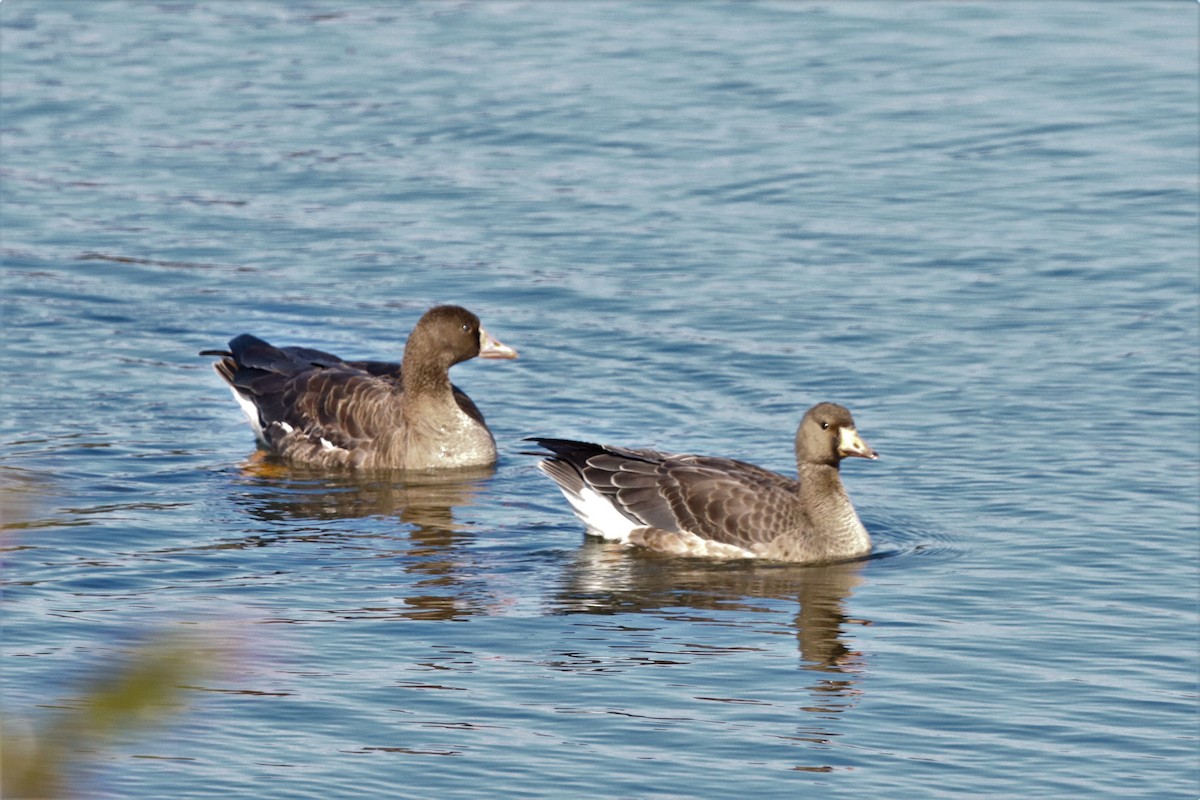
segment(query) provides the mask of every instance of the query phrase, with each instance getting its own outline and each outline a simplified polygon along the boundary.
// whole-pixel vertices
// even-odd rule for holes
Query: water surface
[[[171,716],[73,756],[72,781],[84,797],[889,797],[1195,797],[1197,793],[1197,542],[1200,483],[1195,3],[613,4],[9,3],[0,6],[0,67],[4,368],[0,471],[4,511],[3,697],[6,729],[45,729],[140,642],[191,631],[221,654],[214,670],[188,683]],[[546,434],[731,456],[790,471],[792,433],[805,408],[820,399],[845,403],[882,460],[845,465],[844,478],[877,545],[874,559],[829,568],[657,558],[587,540],[554,487],[534,470],[522,437]],[[522,356],[516,363],[464,363],[452,373],[486,413],[503,455],[496,469],[437,482],[325,475],[263,462],[233,401],[198,352],[244,332],[360,358],[395,358],[419,313],[436,302],[461,302]]]

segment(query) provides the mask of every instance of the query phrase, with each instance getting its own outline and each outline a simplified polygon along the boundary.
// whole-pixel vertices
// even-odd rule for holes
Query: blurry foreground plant
[[[0,798],[54,798],[67,796],[67,780],[75,763],[116,736],[127,734],[136,727],[160,720],[183,709],[186,689],[212,670],[222,659],[222,652],[201,638],[168,636],[138,646],[129,653],[124,664],[99,677],[84,693],[36,731],[18,734],[5,729],[0,737]]]

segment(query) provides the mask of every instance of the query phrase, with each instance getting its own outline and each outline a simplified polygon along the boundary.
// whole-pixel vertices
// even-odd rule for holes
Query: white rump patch
[[[611,541],[628,542],[630,533],[639,525],[624,515],[608,500],[590,488],[586,486],[577,494],[563,490],[564,495],[571,505],[576,514],[593,533]]]
[[[583,491],[577,494],[563,493],[579,517],[592,533],[614,542],[629,542],[629,533],[639,525],[621,512],[601,494],[584,485]]]
[[[264,445],[268,444],[261,422],[257,406],[252,399],[242,394],[232,387],[230,387],[233,397],[240,407],[250,424],[258,441]]]

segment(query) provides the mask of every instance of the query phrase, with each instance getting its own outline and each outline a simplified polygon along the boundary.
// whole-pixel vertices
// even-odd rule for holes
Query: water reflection
[[[829,744],[838,734],[830,730],[832,719],[856,706],[861,693],[860,682],[866,667],[865,657],[848,642],[847,625],[869,625],[869,621],[848,615],[845,602],[860,582],[865,561],[819,566],[709,562],[652,556],[616,545],[588,539],[579,552],[554,603],[559,613],[617,614],[654,612],[677,620],[685,614],[689,620],[729,624],[729,614],[696,615],[694,611],[735,611],[755,637],[761,637],[765,601],[794,601],[798,604],[790,623],[797,642],[801,669],[813,677],[804,683],[809,697],[798,709],[806,714],[788,738],[799,742]],[[795,766],[799,770],[827,771],[829,765]],[[657,654],[652,663],[674,663]],[[730,652],[753,648],[731,646]]]
[[[4,464],[0,464],[0,533],[20,529],[42,527],[52,523],[43,519],[46,512],[47,498],[52,492],[52,487],[47,477],[38,473]],[[4,539],[0,537],[0,545],[4,545]]]
[[[471,503],[494,473],[493,467],[435,473],[413,473],[378,471],[367,473],[336,473],[280,463],[259,452],[241,466],[239,482],[248,492],[238,497],[249,513],[264,522],[324,521],[372,516],[395,517],[417,529],[443,535],[459,529],[453,518],[453,509]]]
[[[820,566],[806,566],[736,562],[709,562],[652,556],[624,547],[590,539],[582,546],[555,604],[563,613],[599,613],[640,612],[682,607],[695,609],[760,611],[756,599],[799,600],[794,625],[804,669],[837,673],[852,671],[861,666],[861,654],[851,649],[843,640],[843,624],[869,624],[845,614],[844,601],[861,581],[862,561]]]
[[[437,473],[374,472],[370,473],[331,473],[306,467],[283,464],[258,453],[241,467],[235,501],[253,518],[265,524],[264,529],[224,546],[241,548],[279,543],[354,540],[360,545],[363,536],[393,540],[403,526],[403,542],[377,553],[392,560],[402,574],[403,597],[334,612],[339,618],[367,618],[454,619],[484,613],[491,604],[486,591],[478,585],[465,545],[471,536],[469,528],[455,519],[455,511],[474,503],[495,471],[492,467]],[[336,523],[372,516],[387,522],[377,530]]]

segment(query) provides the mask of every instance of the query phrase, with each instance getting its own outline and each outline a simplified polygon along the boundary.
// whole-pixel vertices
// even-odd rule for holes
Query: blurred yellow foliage
[[[9,724],[0,736],[0,795],[4,798],[58,798],[70,795],[68,784],[72,765],[92,753],[116,735],[174,714],[184,707],[186,690],[223,661],[223,652],[199,637],[160,637],[132,649],[122,663],[97,678],[83,693],[36,730],[16,735]]]

